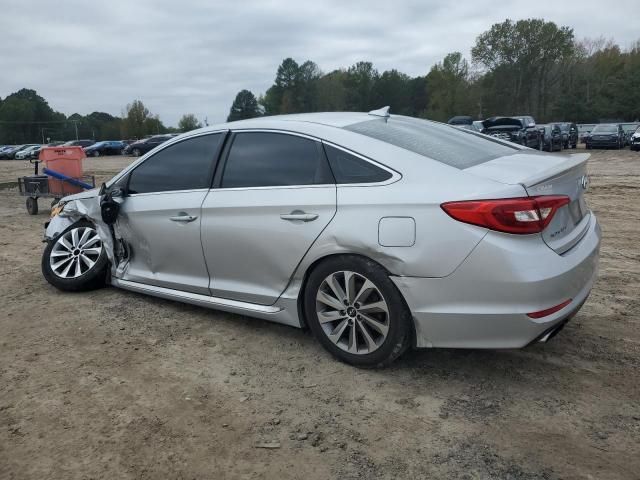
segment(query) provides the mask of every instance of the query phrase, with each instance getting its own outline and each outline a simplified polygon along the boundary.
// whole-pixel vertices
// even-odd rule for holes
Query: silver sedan
[[[336,357],[358,366],[384,366],[412,347],[516,348],[551,338],[576,313],[587,298],[597,274],[600,228],[583,195],[588,187],[587,154],[557,155],[544,153],[443,124],[394,115],[383,109],[368,113],[325,113],[270,117],[217,125],[181,135],[152,150],[100,188],[62,199],[47,227],[42,269],[46,280],[62,290],[83,290],[108,284],[137,292],[311,329],[323,346]]]

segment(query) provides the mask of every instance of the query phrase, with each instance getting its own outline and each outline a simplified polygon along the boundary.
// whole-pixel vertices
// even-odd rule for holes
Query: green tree
[[[478,37],[472,51],[472,59],[476,64],[485,69],[486,75],[484,86],[487,94],[483,100],[494,113],[524,114],[531,113],[540,118],[546,118],[551,111],[551,103],[554,98],[554,89],[559,82],[564,71],[562,67],[576,55],[573,30],[566,26],[558,27],[554,22],[546,22],[541,19],[528,19],[515,22],[508,19],[501,23],[496,24]]]
[[[428,118],[441,121],[446,121],[454,115],[467,115],[472,113],[472,103],[470,95],[469,65],[460,52],[452,52],[445,56],[442,62],[434,65],[426,78],[427,88],[431,94],[426,114]]]
[[[132,103],[127,105],[125,110],[124,117],[122,124],[122,134],[123,138],[143,138],[152,127],[150,119],[150,113],[141,100],[134,100]]]
[[[181,118],[178,123],[178,127],[181,132],[186,132],[197,129],[202,127],[202,124],[198,120],[194,114],[188,113],[190,114],[184,114]]]
[[[355,111],[368,111],[373,109],[382,107],[384,105],[376,105],[373,93],[374,86],[379,77],[378,71],[373,66],[372,62],[357,62],[347,70],[346,74],[345,85],[347,90],[346,99],[346,110]]]
[[[233,121],[257,117],[262,114],[256,98],[251,91],[244,89],[239,92],[236,96],[230,109],[227,121]]]
[[[45,99],[38,95],[35,90],[27,89],[22,89],[7,96],[0,105],[0,143],[28,143],[42,141],[42,137],[46,137],[49,131],[61,131],[64,126],[66,119],[64,115],[53,110],[48,104]]]
[[[412,103],[412,90],[410,85],[411,79],[409,76],[394,69],[387,71],[383,72],[373,85],[372,97],[375,105],[384,106],[389,105],[392,113],[407,115],[411,115],[414,111]]]

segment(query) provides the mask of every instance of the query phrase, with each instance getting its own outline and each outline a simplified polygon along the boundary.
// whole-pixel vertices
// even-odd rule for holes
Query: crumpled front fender
[[[60,201],[65,203],[63,210],[57,215],[51,219],[45,230],[44,241],[51,241],[61,234],[66,228],[83,219],[87,219],[93,223],[105,249],[108,258],[111,264],[112,272],[114,272],[118,262],[115,261],[113,237],[109,226],[102,221],[100,202],[100,197],[97,193],[97,189],[64,198]]]

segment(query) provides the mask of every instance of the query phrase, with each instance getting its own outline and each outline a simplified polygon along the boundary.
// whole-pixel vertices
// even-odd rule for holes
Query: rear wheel
[[[372,261],[361,257],[344,255],[330,258],[316,267],[309,277],[305,291],[304,303],[306,318],[311,329],[316,337],[325,348],[336,357],[352,365],[364,367],[386,367],[409,347],[411,336],[411,315],[402,297],[384,269]]]
[[[41,264],[43,275],[49,283],[60,290],[71,291],[83,291],[98,288],[104,285],[108,263],[104,246],[93,224],[84,220],[75,223],[62,232],[58,237],[48,243],[44,251]]]

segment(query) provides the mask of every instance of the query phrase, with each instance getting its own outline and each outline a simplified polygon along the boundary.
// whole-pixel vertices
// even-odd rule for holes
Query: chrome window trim
[[[208,192],[210,189],[206,187],[204,188],[195,189],[179,190],[170,190],[166,191],[150,192],[130,194],[127,195],[128,198],[133,198],[138,197],[155,195],[170,194],[194,193],[197,192]]]
[[[143,163],[168,147],[186,140],[202,136],[222,133],[226,133],[230,129],[221,129],[217,130],[200,132],[185,136],[178,136],[159,145],[148,152],[128,166],[109,180],[105,185],[108,187],[120,180],[124,176],[128,174]],[[160,193],[167,193],[165,192],[157,192]],[[154,191],[149,193],[155,193]]]
[[[263,190],[286,189],[314,188],[331,186],[334,187],[360,187],[383,186],[397,182],[402,178],[401,174],[387,166],[353,151],[329,141],[310,135],[302,133],[280,129],[254,128],[248,128],[246,129],[231,129],[231,133],[275,133],[296,136],[312,140],[336,148],[376,166],[386,171],[392,175],[389,179],[382,182],[360,183],[342,183],[320,184],[295,185],[277,186],[243,187],[234,187],[228,188],[218,187],[211,189],[216,191],[223,190],[233,191],[248,190]]]
[[[336,183],[336,186],[341,187],[358,187],[385,186],[399,181],[402,177],[401,173],[383,164],[351,150],[331,142],[322,140],[322,143],[345,152],[388,172],[392,175],[389,179],[381,182],[355,183]]]

